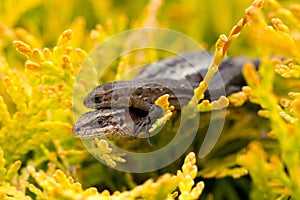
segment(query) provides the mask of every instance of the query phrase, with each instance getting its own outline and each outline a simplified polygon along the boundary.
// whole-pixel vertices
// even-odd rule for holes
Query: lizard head
[[[81,138],[102,137],[106,137],[110,139],[122,137],[128,137],[133,135],[134,129],[134,123],[131,119],[130,114],[123,109],[117,109],[119,110],[111,109],[100,109],[94,111],[88,112],[83,114],[75,124],[73,127],[73,134]]]

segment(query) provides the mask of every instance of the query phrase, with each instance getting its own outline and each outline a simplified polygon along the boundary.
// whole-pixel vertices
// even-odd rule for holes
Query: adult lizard
[[[98,86],[85,98],[84,103],[86,107],[98,109],[87,114],[82,115],[75,125],[73,129],[74,134],[80,137],[109,135],[109,130],[114,134],[110,134],[111,135],[124,137],[127,136],[137,135],[137,131],[145,129],[162,114],[162,109],[154,103],[156,99],[164,94],[170,94],[170,103],[178,110],[192,98],[193,94],[193,89],[199,85],[207,71],[207,69],[213,59],[212,54],[205,51],[198,51],[184,53],[178,56],[167,58],[158,62],[145,66],[145,69],[134,79],[127,81],[119,81],[105,84]],[[259,61],[243,57],[229,57],[222,62],[219,67],[220,74],[214,78],[209,86],[209,90],[205,94],[205,99],[209,99],[214,100],[222,95],[228,95],[239,90],[246,84],[242,74],[242,68],[245,62],[253,62],[258,69]],[[149,115],[141,117],[137,114],[132,121],[130,113],[147,112]],[[134,108],[135,112],[128,112],[127,108]],[[126,131],[122,133],[121,129]]]

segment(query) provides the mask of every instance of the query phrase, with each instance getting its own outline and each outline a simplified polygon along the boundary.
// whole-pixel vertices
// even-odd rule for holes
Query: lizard
[[[180,105],[184,105],[193,97],[193,89],[197,87],[202,80],[206,73],[207,69],[213,58],[211,53],[204,51],[193,51],[184,53],[178,56],[167,58],[152,64],[146,65],[144,70],[134,79],[127,81],[117,81],[97,86],[93,91],[88,94],[84,101],[86,107],[98,109],[81,116],[73,129],[74,134],[80,137],[108,135],[113,135],[122,137],[127,136],[137,135],[137,131],[144,129],[156,119],[162,114],[162,109],[153,103],[156,99],[164,94],[169,94],[170,105],[174,105],[177,110],[180,110]],[[238,91],[246,84],[242,74],[242,68],[245,62],[253,62],[258,69],[259,64],[259,60],[254,60],[244,57],[228,57],[222,61],[219,67],[220,76],[213,79],[208,91],[206,91],[204,99],[209,99],[213,100],[210,95],[211,91],[220,94],[223,87],[225,87],[225,96]],[[139,110],[130,113],[145,112],[150,113],[145,117],[138,117],[132,118],[127,108],[133,108]],[[106,122],[98,124],[99,117]],[[123,123],[117,120],[119,123],[113,118],[122,119]],[[117,133],[116,129],[121,130],[126,130],[125,133],[121,131]],[[217,96],[212,98],[217,98],[221,95]],[[97,130],[95,127],[101,127]],[[108,133],[110,129],[112,134]]]
[[[84,105],[89,108],[93,108],[97,109],[101,108],[120,107],[134,107],[149,112],[149,116],[154,118],[158,116],[159,106],[153,104],[157,98],[165,94],[169,94],[170,103],[178,110],[180,110],[180,105],[186,105],[193,95],[193,91],[203,79],[209,66],[211,55],[204,51],[195,52],[187,52],[178,56],[173,57],[145,66],[145,70],[134,79],[127,81],[119,81],[108,83],[95,87],[87,96],[84,100]],[[211,96],[210,90],[206,91],[204,99],[216,100],[222,95],[228,95],[234,92],[240,91],[242,86],[246,84],[242,74],[242,68],[245,62],[254,62],[257,67],[259,62],[243,57],[233,57],[225,59],[220,65],[219,68],[220,75],[213,78],[209,87],[217,95]]]

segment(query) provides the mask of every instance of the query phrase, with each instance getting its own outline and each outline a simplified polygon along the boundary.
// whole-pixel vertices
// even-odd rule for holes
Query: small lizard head
[[[117,109],[119,110],[111,109],[101,109],[89,112],[83,114],[75,124],[73,127],[73,134],[81,138],[92,138],[96,137],[100,138],[102,137],[106,137],[110,139],[114,138],[127,137],[132,136],[134,132],[134,123],[131,119],[130,114],[123,109]]]

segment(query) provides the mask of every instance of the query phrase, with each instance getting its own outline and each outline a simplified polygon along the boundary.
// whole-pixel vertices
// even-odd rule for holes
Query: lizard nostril
[[[79,132],[80,130],[80,128],[78,127],[74,127],[73,130],[73,132]]]

